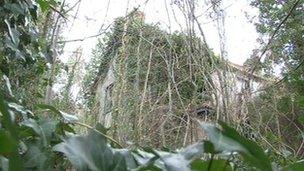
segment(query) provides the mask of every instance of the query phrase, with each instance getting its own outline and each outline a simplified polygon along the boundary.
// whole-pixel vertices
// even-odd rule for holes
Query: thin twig
[[[57,13],[63,18],[66,20],[68,20],[66,16],[60,11],[57,10],[54,6],[50,5],[49,6],[50,8]]]
[[[57,43],[59,44],[73,42],[83,41],[87,39],[98,37],[105,33],[106,33],[106,32],[110,27],[112,24],[112,23],[108,25],[107,28],[103,29],[105,30],[97,34],[81,38],[68,40],[58,41]]]

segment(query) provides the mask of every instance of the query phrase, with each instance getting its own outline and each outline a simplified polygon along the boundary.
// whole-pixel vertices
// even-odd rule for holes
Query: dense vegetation
[[[71,89],[79,61],[77,57],[70,68],[61,63],[58,57],[62,50],[60,42],[60,22],[64,21],[72,7],[54,0],[5,0],[0,2],[0,77],[0,170],[177,170],[266,170],[304,170],[304,139],[303,135],[304,116],[304,83],[303,79],[304,27],[303,0],[294,1],[253,1],[252,5],[258,8],[261,12],[260,20],[257,24],[258,31],[262,34],[270,36],[269,42],[262,42],[261,56],[254,56],[246,62],[248,79],[239,96],[233,95],[234,84],[229,84],[235,73],[244,73],[232,66],[223,58],[215,55],[205,42],[203,33],[198,37],[191,28],[184,32],[168,33],[157,26],[145,23],[142,13],[136,9],[125,17],[116,19],[111,29],[98,43],[93,51],[92,61],[86,66],[87,71],[83,84],[82,100],[75,101],[70,97]],[[254,96],[249,85],[251,80],[265,80],[270,83]],[[67,83],[58,95],[54,93],[52,88],[63,72],[68,74]],[[278,62],[283,66],[282,73],[284,77],[278,81],[271,72]],[[82,116],[75,115],[79,105],[83,106],[84,112]],[[219,15],[217,3],[211,1],[215,13]],[[234,98],[243,100],[235,102]]]
[[[109,36],[105,38],[104,43],[101,40],[94,51],[94,58],[100,65],[96,66],[96,62],[92,63],[95,66],[91,66],[87,75],[87,81],[84,85],[90,97],[95,94],[98,100],[91,99],[91,103],[96,104],[89,107],[99,109],[99,111],[93,111],[92,115],[95,115],[100,122],[105,122],[103,118],[109,116],[113,117],[112,129],[114,138],[123,141],[132,139],[135,144],[146,145],[156,145],[160,147],[177,147],[183,144],[183,138],[188,132],[180,131],[188,126],[184,113],[199,107],[204,100],[211,99],[210,89],[213,83],[211,81],[211,74],[214,70],[218,58],[213,55],[208,53],[201,40],[195,37],[188,39],[186,34],[182,33],[177,33],[169,34],[161,30],[157,26],[153,26],[143,23],[135,11],[134,17],[125,19],[121,18],[117,19],[112,31],[110,31]],[[107,78],[110,67],[113,71],[112,79],[116,79],[109,86],[107,84],[103,93],[103,82],[107,82],[111,78]],[[196,141],[194,136],[189,136],[187,142]],[[194,45],[187,45],[190,40]],[[127,27],[125,35],[124,33],[124,27]],[[157,137],[162,135],[162,140]],[[121,120],[127,121],[121,124]],[[146,136],[151,138],[146,140]],[[107,47],[103,49],[99,47]],[[201,67],[203,63],[205,67]],[[95,70],[96,74],[92,74]]]

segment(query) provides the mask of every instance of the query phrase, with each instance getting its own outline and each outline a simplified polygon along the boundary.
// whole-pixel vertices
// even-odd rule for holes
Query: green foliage
[[[304,45],[304,41],[303,37],[304,33],[304,16],[303,12],[304,8],[304,0],[294,1],[280,1],[270,0],[268,1],[252,1],[252,5],[259,8],[260,12],[259,18],[259,22],[257,24],[257,30],[263,35],[271,36],[277,28],[278,29],[275,36],[274,36],[269,48],[271,51],[265,60],[266,67],[273,63],[280,64],[283,68],[282,72],[285,77],[284,82],[288,89],[290,93],[297,93],[302,96],[304,92],[303,89],[304,85],[303,76],[304,67],[303,63]],[[289,16],[286,21],[278,28],[279,24],[288,14]],[[291,9],[295,6],[294,10],[292,12]]]
[[[39,38],[38,32],[36,26],[36,22],[38,14],[37,13],[37,7],[34,0],[23,1],[25,0],[18,1],[14,1],[8,0],[1,3],[0,10],[0,14],[1,18],[0,27],[1,45],[0,51],[2,55],[8,55],[4,58],[7,63],[14,59],[21,59],[28,62],[34,61],[39,55],[39,42],[38,36]]]
[[[289,165],[279,163],[277,167],[272,166],[269,157],[258,144],[241,136],[238,132],[224,123],[219,122],[219,126],[207,123],[201,123],[202,128],[208,134],[209,140],[202,141],[182,149],[171,151],[161,151],[151,148],[136,147],[132,149],[118,148],[112,143],[117,142],[107,135],[104,127],[98,123],[94,129],[86,125],[90,130],[88,134],[83,135],[77,134],[73,126],[77,124],[83,125],[75,115],[65,113],[52,106],[38,103],[32,99],[42,96],[38,85],[43,78],[38,77],[46,71],[46,63],[45,59],[50,61],[51,52],[44,40],[39,40],[36,28],[38,10],[34,0],[6,1],[0,1],[0,17],[4,19],[0,21],[0,35],[1,39],[0,54],[1,75],[0,104],[0,170],[24,170],[115,170],[119,171],[130,170],[166,170],[170,171],[227,170],[288,170],[295,171],[304,169],[303,161],[293,162]],[[187,48],[187,36],[181,33],[168,34],[155,26],[145,25],[142,21],[135,17],[128,27],[125,37],[123,29],[126,21],[118,18],[111,34],[104,41],[108,48],[104,49],[103,43],[99,44],[101,49],[97,49],[95,53],[99,57],[98,76],[104,77],[110,62],[116,54],[118,70],[124,76],[118,76],[118,81],[126,81],[124,86],[119,85],[126,94],[135,93],[133,85],[137,78],[140,91],[145,84],[145,77],[150,79],[151,96],[157,97],[167,89],[167,83],[173,80],[178,81],[177,89],[181,89],[181,101],[176,100],[179,94],[175,92],[171,95],[176,98],[172,101],[179,110],[181,103],[199,99],[197,93],[203,91],[206,82],[199,80],[205,78],[205,74],[212,70],[212,57],[202,59],[201,52],[209,49],[202,49],[199,38],[190,38],[198,47]],[[292,99],[282,95],[278,100],[280,111],[287,112],[291,109],[303,110],[303,101],[302,86],[301,73],[294,73],[288,80],[297,90]],[[137,112],[138,93],[130,98],[126,96],[119,96],[121,104],[136,108],[123,110],[116,108],[120,113],[132,115]],[[209,64],[202,71],[198,68],[191,68],[199,74],[189,76],[190,68],[186,65],[189,55],[200,62]],[[37,0],[42,12],[47,12],[52,6],[58,3],[54,0]],[[149,67],[155,75],[150,75],[146,72],[141,72],[137,74],[136,70],[147,70],[150,59],[153,65]],[[138,49],[142,57],[139,63],[143,65],[138,67],[135,53]],[[261,97],[260,101],[273,99],[268,95],[277,91],[273,91]],[[169,68],[176,71],[175,76],[170,75]],[[152,58],[148,52],[157,49]],[[145,43],[140,44],[141,39],[140,34],[145,38]],[[166,104],[169,100],[165,98],[161,104]],[[299,122],[303,122],[303,117],[298,116]],[[35,112],[31,112],[30,108],[35,108]],[[90,84],[93,78],[88,78]],[[123,42],[128,46],[122,47]],[[96,69],[96,65],[91,67]],[[42,117],[47,113],[47,117]],[[122,122],[120,126],[125,126]],[[168,65],[172,63],[176,65]]]
[[[9,78],[10,83],[13,94],[16,98],[26,105],[33,107],[33,104],[38,102],[42,99],[46,85],[45,71],[47,70],[46,61],[47,56],[50,56],[49,49],[47,50],[46,40],[42,40],[37,27],[38,27],[39,6],[34,0],[22,0],[18,1],[7,0],[1,1],[0,10],[0,36],[1,40],[0,45],[0,73],[1,79],[3,75]],[[0,86],[1,92],[5,90],[4,85],[4,80],[0,79]],[[3,94],[6,95],[8,91]]]
[[[220,152],[224,151],[232,153],[234,152],[238,152],[244,157],[245,161],[252,165],[253,166],[258,168],[261,170],[271,170],[271,166],[267,156],[266,155],[262,149],[254,142],[247,139],[243,137],[237,132],[233,129],[222,122],[218,123],[221,125],[221,130],[217,128],[213,125],[207,124],[203,124],[202,126],[206,131],[209,136],[210,140],[214,145],[215,149],[215,151],[220,151]]]
[[[302,160],[300,161],[290,165],[283,168],[282,171],[299,171],[303,170],[304,166],[304,161]]]
[[[203,97],[211,96],[212,82],[210,78],[213,71],[216,57],[212,54],[206,53],[209,51],[199,38],[194,36],[190,38],[187,34],[180,32],[169,33],[163,30],[157,25],[148,24],[130,14],[126,17],[116,19],[111,31],[107,34],[103,40],[100,40],[93,51],[93,58],[88,67],[89,71],[86,76],[84,87],[87,90],[86,97],[91,114],[97,115],[96,118],[101,118],[110,112],[115,123],[118,119],[123,119],[127,121],[119,124],[113,123],[113,134],[119,134],[126,137],[126,139],[135,141],[134,144],[147,145],[157,144],[160,146],[181,146],[181,137],[184,132],[178,130],[176,126],[183,122],[181,118],[188,106],[194,109],[200,107],[207,100]],[[161,143],[158,137],[147,139],[139,141],[140,137],[157,134],[154,132],[149,132],[149,130],[157,130],[152,126],[157,127],[158,122],[162,122],[157,118],[167,117],[174,121],[164,129],[178,132],[179,140],[175,140],[174,134],[168,133],[164,141]],[[109,90],[106,99],[93,100],[104,92],[97,92],[104,82],[111,65],[113,67],[115,82]],[[140,118],[144,118],[148,120],[148,124],[142,124],[143,128],[138,128]],[[169,108],[171,104],[172,116],[167,109],[162,110],[157,108],[165,107]],[[185,123],[180,125],[184,127]],[[100,105],[104,100],[104,104]]]
[[[41,118],[45,112],[37,111],[36,115],[26,108],[30,107],[33,108],[35,103],[39,102],[43,96],[40,94],[44,93],[45,81],[43,77],[46,69],[46,63],[45,58],[48,52],[44,52],[46,46],[44,41],[40,40],[37,25],[38,7],[34,1],[30,0],[12,1],[6,0],[1,2],[0,11],[1,20],[0,23],[0,35],[1,39],[0,54],[0,73],[1,77],[0,98],[0,142],[1,146],[0,153],[1,162],[0,166],[2,170],[51,170],[55,169],[55,164],[59,158],[61,163],[56,164],[57,169],[64,165],[63,158],[59,155],[52,152],[52,146],[60,142],[62,137],[66,136],[66,132],[73,132],[68,124],[64,122],[64,119],[59,120],[56,118]]]
[[[56,0],[37,0],[37,4],[38,3],[40,7],[42,12],[46,12],[51,9],[50,8],[51,5],[56,6],[57,3]]]
[[[229,165],[229,161],[221,159],[215,160],[204,161],[200,160],[196,159],[198,160],[194,160],[191,164],[191,170],[194,171],[200,171],[204,170],[217,171],[215,170],[222,171],[231,171],[233,170],[231,166]]]
[[[288,1],[274,1],[276,0],[263,1],[253,0],[252,5],[258,8],[260,12],[258,24],[256,22],[257,30],[263,36],[272,37],[267,53],[262,57],[266,57],[263,62],[255,61],[256,57],[246,62],[250,65],[255,63],[258,69],[262,69],[267,75],[273,77],[273,73],[277,65],[282,67],[281,73],[283,78],[275,84],[268,88],[254,99],[254,104],[249,108],[251,120],[256,123],[255,128],[260,131],[262,137],[264,137],[279,151],[275,152],[285,154],[286,150],[292,156],[303,158],[303,148],[301,144],[303,140],[303,131],[304,126],[302,121],[303,111],[303,107],[301,107],[301,99],[304,95],[303,87],[304,87],[303,73],[304,69],[303,61],[304,47],[304,41],[303,37],[304,33],[304,15],[303,10],[304,4],[304,0]],[[274,158],[282,163],[289,162],[290,157],[287,159],[276,154]],[[268,42],[261,42],[262,46]],[[289,17],[285,20],[282,20],[286,17]],[[261,143],[266,146],[262,140]]]
[[[61,156],[53,152],[52,151],[52,147],[62,141],[62,137],[66,137],[67,132],[73,133],[74,131],[67,122],[71,123],[70,116],[45,105],[39,105],[43,108],[52,109],[55,114],[59,112],[61,115],[60,120],[53,118],[46,119],[40,118],[36,115],[34,115],[23,107],[16,111],[16,103],[13,107],[11,102],[9,102],[3,99],[1,95],[0,104],[0,108],[1,114],[0,118],[1,122],[0,133],[0,145],[1,143],[0,153],[1,157],[9,159],[9,170],[21,170],[25,169],[28,170],[32,169],[43,170],[49,170],[55,167],[61,167],[64,163]],[[62,159],[58,165],[57,161],[60,157]]]
[[[81,135],[73,134],[73,129],[70,124],[76,123],[75,118],[62,112],[51,106],[41,104],[36,106],[44,112],[51,112],[60,119],[55,118],[49,119],[41,119],[21,106],[17,112],[15,107],[10,107],[11,102],[5,101],[1,95],[0,102],[1,121],[0,140],[0,156],[2,161],[0,166],[2,169],[9,168],[9,170],[51,170],[69,167],[60,153],[63,153],[71,163],[72,167],[78,170],[153,170],[184,171],[191,170],[195,171],[200,170],[225,170],[227,171],[242,167],[246,170],[273,170],[267,156],[261,148],[255,143],[239,135],[235,130],[224,123],[220,122],[220,128],[208,123],[201,123],[202,127],[207,133],[210,141],[203,141],[174,152],[159,151],[149,148],[139,148],[131,150],[127,149],[119,149],[115,148],[108,143],[105,129],[100,125],[90,131],[88,135]],[[303,169],[303,162],[300,161],[289,166],[285,166],[282,170],[296,170]],[[239,155],[243,157],[242,161],[248,164],[242,166],[230,158],[235,155]],[[17,116],[23,116],[21,120],[16,120]],[[5,161],[8,161],[9,166],[7,166]]]
[[[66,141],[56,145],[53,150],[64,153],[68,158],[76,169],[79,170],[126,170],[126,161],[124,160],[123,156],[114,151],[107,145],[105,137],[94,131],[90,131],[89,135],[83,136],[75,136],[68,139]]]
[[[285,77],[285,83],[288,87],[291,92],[298,92],[301,96],[304,93],[303,88],[304,82],[302,78],[303,76],[304,67],[303,63],[304,45],[303,34],[304,36],[304,16],[303,12],[304,8],[304,0],[294,1],[280,1],[270,0],[268,1],[252,1],[252,5],[259,8],[260,12],[259,18],[259,22],[257,24],[257,30],[263,35],[272,35],[277,27],[278,29],[271,43],[269,48],[272,52],[265,58],[265,63],[271,64],[273,62],[277,64],[281,64],[283,67],[283,73]],[[288,15],[289,15],[286,21],[278,28],[279,23]],[[291,10],[294,5],[296,6],[292,12]]]

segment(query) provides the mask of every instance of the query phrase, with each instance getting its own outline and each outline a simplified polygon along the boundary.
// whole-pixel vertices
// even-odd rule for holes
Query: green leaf
[[[64,112],[60,111],[61,116],[63,117],[65,122],[68,123],[74,123],[79,121],[78,117],[74,115],[68,114]]]
[[[23,120],[25,121],[21,122],[21,125],[23,125],[27,127],[32,128],[37,134],[41,136],[42,135],[42,131],[40,127],[36,121],[37,120],[31,119],[26,119],[28,120]]]
[[[11,85],[9,79],[6,75],[3,75],[3,78],[6,84],[6,87],[9,93],[9,95],[13,97],[13,94],[11,89]]]
[[[299,116],[298,119],[299,122],[304,125],[304,115],[303,114]]]
[[[203,143],[204,148],[204,152],[207,153],[216,154],[216,152],[214,148],[214,145],[209,141],[204,141],[204,145]]]
[[[187,160],[184,155],[178,154],[169,154],[171,155],[167,155],[163,157],[161,157],[161,158],[165,165],[166,170],[171,171],[190,171],[189,164],[190,164],[190,160]]]
[[[224,123],[223,122],[219,122],[220,125],[222,129],[220,129],[215,126],[211,124],[205,123],[200,123],[203,128],[207,133],[210,140],[213,144],[216,151],[221,152],[238,152],[244,157],[245,161],[253,166],[262,170],[272,170],[272,168],[268,158],[261,147],[260,147],[254,142],[247,139],[243,137],[239,134],[232,128],[228,126]]]
[[[157,154],[155,154],[155,151],[152,153],[138,149],[134,151],[133,152],[132,154],[136,162],[139,166],[137,169],[137,170],[142,171],[150,170],[153,171],[159,171],[163,170],[164,166],[163,167],[156,164],[154,163],[161,157]],[[152,149],[148,150],[151,151],[151,150]]]
[[[74,123],[78,121],[79,120],[77,116],[69,114],[66,113],[58,110],[54,107],[49,105],[43,104],[37,104],[36,106],[41,109],[44,109],[49,110],[60,116],[60,117],[64,119],[65,122],[70,123]]]
[[[215,126],[215,125],[207,123],[202,123],[201,125],[203,128],[207,133],[210,141],[213,143],[215,151],[218,152],[227,152],[238,151],[247,152],[247,149],[246,149],[238,142],[228,136],[226,136],[222,133],[220,129]]]
[[[21,125],[25,126],[32,129],[33,130],[34,130],[36,134],[38,134],[41,139],[44,146],[47,146],[47,139],[44,132],[43,132],[41,127],[40,126],[36,121],[37,120],[31,119],[26,119],[28,120],[24,120],[22,123],[21,121]]]
[[[15,142],[9,134],[4,130],[0,130],[0,155],[8,155],[12,153],[17,147],[16,143]]]
[[[1,119],[1,123],[4,125],[7,130],[9,135],[11,135],[8,137],[11,137],[11,143],[14,144],[18,144],[18,134],[17,132],[16,125],[12,122],[11,117],[8,110],[8,106],[4,100],[1,90],[0,93],[0,112],[2,115]],[[17,170],[15,171],[23,170],[23,164],[19,155],[18,150],[17,148],[12,148],[13,152],[8,156],[9,162],[9,169],[12,170]],[[3,135],[5,139],[5,137],[7,136]],[[4,141],[3,143],[5,143]]]
[[[14,15],[15,13],[15,16],[19,16],[21,13],[21,15],[25,15],[25,13],[24,6],[22,6],[16,3],[7,3],[4,5],[4,9],[5,7],[6,9],[11,11]]]
[[[38,122],[39,125],[41,129],[42,133],[41,138],[46,138],[44,139],[46,146],[48,143],[49,145],[51,141],[55,138],[56,134],[55,135],[57,124],[58,126],[59,121],[50,119],[45,119],[47,120],[42,120]]]
[[[187,147],[181,150],[180,151],[179,153],[175,154],[171,154],[163,156],[161,158],[165,165],[166,170],[173,171],[185,171],[190,170],[190,164],[193,159],[197,159],[202,157],[202,155],[205,151],[205,144],[206,144],[208,148],[210,144],[204,142],[201,142],[194,144]]]
[[[12,28],[9,22],[7,22],[9,21],[5,19],[5,22],[7,26],[9,33],[9,34],[11,40],[15,46],[18,46],[20,41],[19,39],[20,35],[20,32],[14,28]]]
[[[126,163],[128,170],[135,169],[137,166],[136,162],[130,151],[126,149],[113,149],[113,152],[116,153],[114,154],[119,153],[119,155],[123,156],[126,162]]]
[[[57,4],[56,0],[37,0],[37,4],[38,3],[40,7],[42,12],[45,12],[49,10],[50,6],[51,5],[56,6]]]
[[[300,160],[302,161],[299,161],[283,168],[282,171],[303,171],[304,169],[304,160]]]
[[[35,131],[31,128],[27,126],[23,125],[22,124],[19,128],[19,135],[20,139],[34,137],[38,136],[40,135],[35,132],[37,131]]]
[[[27,119],[28,115],[28,114],[33,117],[34,116],[32,112],[30,110],[26,109],[25,108],[25,107],[20,105],[16,103],[8,103],[9,108],[15,110],[13,111],[17,111],[20,115],[21,113],[21,116],[25,119]]]
[[[49,2],[45,0],[37,0],[37,4],[38,3],[40,7],[42,12],[44,12],[48,10],[49,8]]]
[[[106,138],[92,130],[89,135],[85,136],[75,136],[68,139],[64,142],[54,146],[53,150],[64,153],[70,161],[74,167],[78,170],[118,170],[124,171],[127,170],[127,166],[124,157],[118,153],[113,153],[113,152],[106,142]]]
[[[205,143],[200,142],[189,146],[184,149],[182,149],[180,153],[185,159],[190,160],[194,158],[198,158],[203,154],[205,150],[204,149]]]
[[[299,103],[299,106],[302,108],[304,108],[304,96],[301,96],[297,97],[297,103]]]
[[[191,162],[191,170],[194,171],[208,171],[206,170],[215,171],[231,171],[233,170],[229,163],[225,160],[215,160],[205,161],[198,159],[197,159]]]
[[[57,125],[56,130],[57,134],[61,135],[65,135],[65,131],[72,133],[76,134],[74,133],[76,133],[74,129],[68,124],[63,122],[59,122]]]
[[[50,105],[44,104],[37,104],[36,106],[41,109],[49,110],[55,113],[56,114],[61,115],[61,112],[54,107]]]
[[[35,169],[35,168],[39,170],[43,170],[43,169],[48,158],[47,157],[38,147],[34,145],[30,145],[28,148],[28,149],[23,158],[25,161],[24,166],[28,169]]]

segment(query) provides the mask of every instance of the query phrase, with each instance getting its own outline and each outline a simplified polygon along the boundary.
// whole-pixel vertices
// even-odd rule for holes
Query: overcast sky
[[[183,31],[185,26],[183,17],[173,0],[151,0],[146,3],[146,0],[82,0],[80,4],[79,9],[75,8],[74,13],[71,13],[71,16],[77,14],[76,18],[74,20],[71,18],[68,23],[68,27],[64,30],[64,37],[68,40],[82,38],[98,34],[101,29],[105,29],[108,25],[112,23],[115,18],[123,16],[134,8],[140,6],[139,10],[145,12],[145,21],[148,23],[159,23],[161,28],[168,31]],[[244,0],[223,0],[223,4],[226,14],[225,30],[226,32],[226,49],[228,53],[228,59],[234,63],[241,64],[249,57],[253,49],[257,47],[256,39],[258,38],[258,35],[253,24],[248,21],[254,19],[255,21],[258,11],[249,5],[250,1]],[[196,15],[200,15],[199,20],[204,31],[209,46],[214,50],[216,54],[220,54],[219,38],[215,21],[208,17],[206,10],[210,7],[205,4],[205,0],[198,0],[199,3],[196,9]],[[90,57],[92,48],[96,45],[97,38],[91,38],[84,41],[67,43],[65,47],[65,53],[62,58],[65,62],[73,50],[80,46],[84,50],[83,54],[87,62]],[[67,0],[68,3],[73,4],[79,0]],[[175,13],[176,19],[174,17],[173,13]]]

